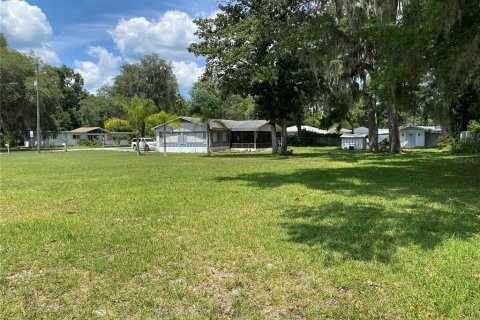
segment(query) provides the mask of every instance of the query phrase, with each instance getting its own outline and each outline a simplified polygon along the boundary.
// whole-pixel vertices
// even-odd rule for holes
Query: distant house
[[[442,133],[441,127],[437,126],[416,126],[411,125],[407,126],[403,126],[399,128],[400,138],[400,143],[402,148],[427,147],[434,147],[438,145],[438,138]]]
[[[386,139],[388,142],[389,140],[389,129],[385,129],[379,128],[378,131],[378,141],[379,143]],[[354,133],[357,134],[369,134],[369,129],[366,127],[359,127],[354,129]]]
[[[329,134],[336,134],[340,135],[344,134],[348,134],[352,133],[352,130],[344,128],[336,129],[338,128],[331,128],[327,130],[328,135]]]
[[[298,137],[300,139],[296,142],[303,145],[316,146],[337,146],[340,142],[340,138],[341,134],[347,132],[352,132],[346,129],[342,129],[338,131],[334,128],[327,130],[305,125],[301,126],[301,130],[312,134],[308,134]],[[297,126],[292,126],[287,128],[287,135],[290,137],[294,137],[298,135],[298,130]]]
[[[212,151],[227,150],[264,150],[272,148],[271,127],[270,123],[265,120],[253,120],[239,121],[219,119],[214,119],[209,121],[210,129],[210,148]],[[170,126],[169,123],[159,125],[154,127],[159,152],[164,150],[164,139],[163,135],[165,131],[166,149],[169,152],[207,152],[207,125],[197,118],[180,116],[181,127],[176,127]],[[280,137],[281,128],[276,124],[277,139]],[[278,144],[278,141],[273,142]]]
[[[51,147],[67,145],[68,146],[78,146],[81,139],[98,140],[105,145],[122,144],[128,144],[130,134],[126,132],[109,132],[109,131],[99,127],[81,127],[70,131],[50,132],[43,132],[43,138],[41,141],[41,145],[45,147],[51,146]],[[25,147],[30,147],[31,143],[36,144],[35,139],[25,141]]]
[[[328,132],[327,130],[321,129],[315,127],[304,125],[300,127],[302,131],[311,132],[319,134],[327,134]],[[287,135],[289,136],[298,134],[298,130],[297,126],[290,126],[292,127],[287,127]]]
[[[341,142],[341,149],[356,150],[362,150],[366,148],[367,146],[367,134],[361,133],[348,133],[340,136]]]

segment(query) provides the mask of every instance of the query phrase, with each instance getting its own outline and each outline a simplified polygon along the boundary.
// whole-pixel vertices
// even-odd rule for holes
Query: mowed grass
[[[156,153],[140,156],[130,153],[103,151],[85,151],[61,153],[22,153],[1,155],[0,268],[0,318],[9,319],[171,319],[235,318],[256,319],[294,319],[343,318],[422,319],[431,318],[480,319],[480,158],[473,156],[450,156],[431,150],[415,150],[396,156],[341,151],[330,148],[296,148],[292,157],[282,157],[256,153],[203,155],[173,154],[166,157]]]

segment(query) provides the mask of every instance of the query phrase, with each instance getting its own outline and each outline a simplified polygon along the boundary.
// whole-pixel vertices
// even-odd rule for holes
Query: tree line
[[[466,129],[468,120],[480,118],[480,3],[476,0],[388,0],[382,1],[368,0],[350,1],[328,0],[270,0],[266,1],[248,0],[221,2],[216,17],[196,20],[200,42],[191,44],[190,51],[207,59],[205,78],[212,82],[225,94],[252,95],[256,100],[258,114],[274,123],[281,122],[285,136],[287,122],[316,124],[324,127],[335,123],[353,126],[361,121],[369,127],[370,149],[377,152],[377,129],[379,125],[387,125],[390,132],[390,153],[400,153],[399,122],[422,122],[441,123],[445,131],[452,132]],[[285,153],[287,147],[285,139],[281,146]]]
[[[145,56],[136,64],[127,63],[122,66],[119,74],[115,77],[112,85],[104,85],[93,95],[85,89],[83,76],[66,66],[54,67],[42,62],[31,53],[23,53],[10,48],[4,35],[0,33],[0,97],[0,143],[8,142],[19,145],[28,138],[30,130],[36,131],[36,88],[34,84],[36,77],[36,64],[40,64],[39,73],[39,101],[41,116],[41,132],[53,132],[66,131],[81,127],[104,127],[107,123],[110,130],[137,132],[140,136],[149,135],[149,126],[159,123],[173,114],[192,116],[201,116],[207,112],[213,116],[241,120],[255,117],[255,102],[252,96],[242,97],[232,94],[225,98],[221,96],[219,90],[209,82],[196,82],[191,90],[189,100],[180,94],[176,78],[173,72],[172,65],[155,54]],[[144,119],[140,122],[139,115],[146,112]]]
[[[287,152],[286,126],[306,124],[322,128],[368,126],[371,151],[378,151],[377,138],[378,127],[388,127],[390,132],[390,153],[400,153],[399,124],[441,124],[445,132],[453,133],[467,128],[468,121],[480,119],[480,3],[475,0],[387,0],[383,1],[367,0],[350,1],[344,0],[229,0],[220,3],[215,17],[195,20],[199,42],[190,44],[188,51],[206,58],[206,70],[201,79],[193,85],[188,99],[181,95],[170,63],[153,54],[145,56],[136,64],[125,63],[111,86],[103,86],[93,95],[85,91],[83,77],[67,66],[53,67],[42,63],[40,73],[41,118],[43,131],[69,130],[81,126],[104,126],[108,119],[128,120],[134,96],[147,106],[149,115],[160,113],[194,116],[204,119],[221,118],[237,120],[250,119],[266,119],[282,126],[282,151]],[[35,64],[39,60],[31,54],[20,53],[9,47],[3,34],[0,38],[1,97],[0,134],[21,141],[35,126]],[[132,130],[123,121],[111,121],[111,130]],[[148,134],[148,123],[141,120],[140,135]],[[276,141],[276,132],[272,129],[272,141]]]

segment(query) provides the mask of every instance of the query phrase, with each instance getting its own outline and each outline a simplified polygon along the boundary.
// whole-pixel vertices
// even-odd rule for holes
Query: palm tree
[[[159,124],[163,124],[163,142],[164,156],[167,156],[166,147],[166,130],[167,122],[170,127],[181,127],[181,123],[180,120],[177,115],[171,114],[169,114],[163,111],[159,112],[161,113],[154,114],[148,117],[147,120],[147,125],[152,126]]]
[[[128,111],[127,120],[118,118],[112,118],[108,119],[105,123],[105,128],[108,130],[114,130],[118,128],[129,128],[136,137],[138,142],[141,133],[145,128],[148,118],[151,117],[155,109],[155,105],[152,99],[143,99],[135,95],[125,107]],[[140,155],[140,149],[137,143],[137,154]]]

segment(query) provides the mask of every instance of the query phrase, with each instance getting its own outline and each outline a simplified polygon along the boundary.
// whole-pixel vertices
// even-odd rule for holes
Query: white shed
[[[356,150],[361,150],[366,148],[367,144],[367,134],[359,133],[357,134],[345,134],[341,135],[341,149]]]
[[[416,126],[411,125],[409,126],[399,127],[400,138],[401,148],[426,147],[433,147],[437,146],[438,137],[442,134],[442,129],[438,126]]]
[[[402,148],[406,148],[423,147],[425,146],[425,129],[417,126],[406,126],[399,129],[400,137],[400,143]]]

